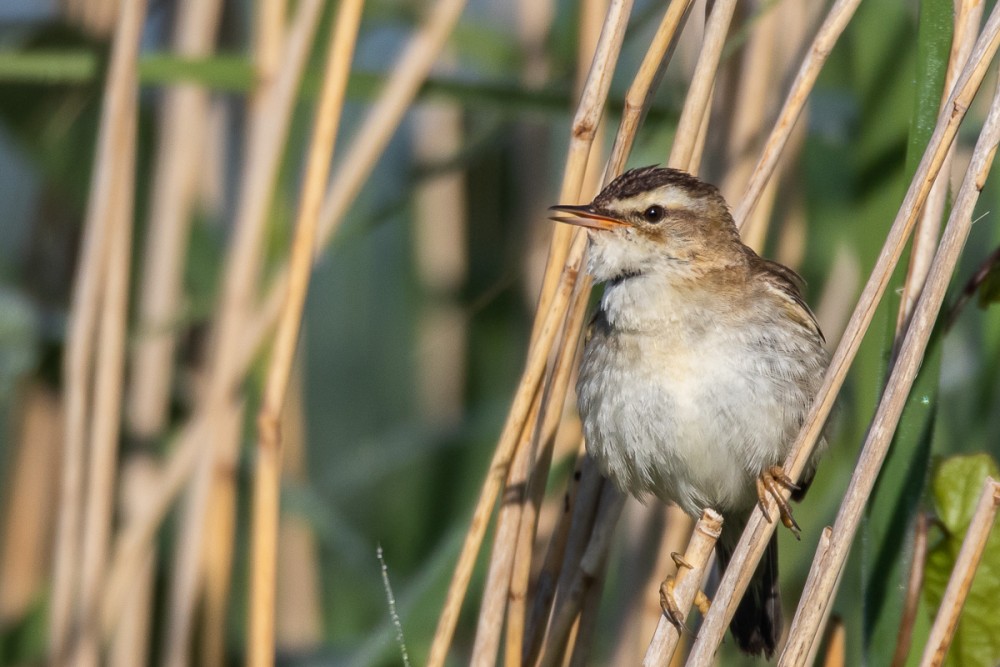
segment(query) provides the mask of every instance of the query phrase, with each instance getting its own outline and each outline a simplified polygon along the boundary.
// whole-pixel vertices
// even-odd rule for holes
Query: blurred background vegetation
[[[279,583],[279,650],[282,664],[390,665],[400,662],[375,549],[384,550],[410,657],[422,665],[469,516],[523,365],[551,225],[543,210],[556,201],[578,79],[580,5],[570,1],[475,2],[465,10],[436,66],[320,260],[310,288],[298,372],[285,426],[290,441],[282,507],[292,531],[283,535]],[[0,7],[0,553],[0,665],[35,664],[45,655],[52,545],[60,474],[58,402],[67,315],[87,196],[115,2],[92,2],[8,0]],[[951,2],[873,0],[863,3],[826,64],[801,125],[797,155],[784,174],[763,253],[792,265],[802,274],[833,348],[909,183],[940,102]],[[183,298],[170,326],[178,337],[167,412],[158,430],[144,431],[125,418],[120,457],[163,457],[197,400],[198,368],[216,306],[245,144],[253,6],[248,0],[223,2],[213,54],[191,60],[171,54],[180,0],[157,0],[149,5],[142,43],[130,347],[149,333],[136,323],[164,95],[180,82],[195,82],[209,91],[182,284]],[[1000,457],[1000,309],[987,309],[988,298],[974,300],[933,343],[833,608],[847,628],[848,664],[890,664],[915,515],[932,509],[925,490],[934,459],[979,451]],[[840,397],[827,455],[806,501],[797,511],[804,541],[780,537],[785,602],[797,600],[821,527],[832,522],[886,376],[898,300],[892,284]],[[425,15],[429,2],[368,0],[334,166],[342,157],[407,39]],[[297,105],[267,223],[265,277],[287,252],[328,22],[324,17]],[[265,364],[258,360],[246,384],[248,402],[236,465],[235,547],[224,641],[228,663],[241,662],[245,641],[248,503],[253,425]],[[687,35],[662,81],[628,164],[665,163],[698,43]],[[661,2],[638,1],[612,87],[608,126],[616,126],[625,92],[663,11]],[[990,176],[946,308],[999,243],[997,174]],[[158,537],[148,656],[160,662],[179,510],[174,509]],[[595,663],[611,662],[620,633],[620,610],[630,592],[614,560],[605,587],[605,620],[595,634]],[[760,17],[796,0],[773,0],[741,4],[731,32],[719,85],[736,85],[741,50]],[[483,573],[477,572],[456,637],[455,665],[467,660]],[[726,178],[723,147],[710,129],[702,175],[719,184]],[[960,176],[985,108],[980,98],[960,134],[956,172]],[[559,499],[576,445],[567,435],[549,488]],[[801,53],[789,48],[774,66],[784,91]],[[810,39],[823,8],[817,4],[804,33]],[[770,120],[784,92],[764,99]],[[934,608],[925,599],[920,616],[925,632]],[[979,98],[992,94],[992,73]],[[612,559],[624,552],[625,531]]]

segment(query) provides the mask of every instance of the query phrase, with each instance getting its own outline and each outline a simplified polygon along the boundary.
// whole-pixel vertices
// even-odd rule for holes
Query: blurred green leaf
[[[0,287],[0,401],[5,400],[20,377],[35,367],[38,361],[39,331],[39,323],[35,310],[24,296],[7,288]]]
[[[952,457],[943,461],[936,470],[932,484],[933,496],[937,516],[944,530],[944,537],[928,554],[925,578],[924,595],[931,608],[938,609],[987,476],[1000,478],[1000,470],[992,457],[986,454]],[[996,603],[1000,596],[1000,532],[994,529],[989,538],[962,612],[953,642],[946,657],[945,665],[956,667],[994,666],[1000,658],[1000,616],[996,612]]]

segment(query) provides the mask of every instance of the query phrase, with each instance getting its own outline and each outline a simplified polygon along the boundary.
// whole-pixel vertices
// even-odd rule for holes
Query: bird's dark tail
[[[778,573],[777,535],[773,534],[744,596],[737,609],[730,625],[730,629],[740,650],[750,655],[762,655],[769,659],[773,656],[782,632],[782,617]],[[724,527],[722,538],[717,542],[716,549],[721,572],[727,568],[739,536],[737,531],[735,539],[727,539],[727,532]]]

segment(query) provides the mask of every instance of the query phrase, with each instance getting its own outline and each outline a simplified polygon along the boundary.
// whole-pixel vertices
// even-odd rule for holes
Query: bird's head
[[[627,171],[609,184],[590,204],[552,206],[553,220],[582,226],[590,230],[591,247],[589,265],[590,272],[597,282],[657,271],[690,271],[727,260],[733,251],[741,246],[739,236],[725,202],[716,188],[683,171],[653,166]]]

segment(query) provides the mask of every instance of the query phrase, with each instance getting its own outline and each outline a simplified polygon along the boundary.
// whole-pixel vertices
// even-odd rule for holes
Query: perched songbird
[[[799,490],[781,469],[829,364],[821,330],[800,292],[800,279],[791,269],[760,257],[742,242],[725,201],[716,188],[684,172],[668,168],[648,167],[629,171],[614,180],[587,206],[553,206],[555,220],[589,228],[589,273],[606,286],[584,348],[577,389],[588,452],[619,488],[640,498],[649,493],[676,504],[694,518],[710,507],[723,515],[725,525],[716,549],[722,568],[727,564],[754,505],[770,493],[778,499],[784,525],[799,532],[778,486]],[[771,657],[782,632],[775,534],[730,626],[741,650]],[[802,479],[811,480],[812,464]]]

